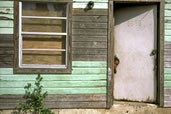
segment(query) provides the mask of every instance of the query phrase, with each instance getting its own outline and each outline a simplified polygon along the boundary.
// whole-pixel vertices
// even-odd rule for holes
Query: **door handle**
[[[157,55],[157,50],[155,49],[154,48],[150,54],[150,56],[154,56]]]
[[[118,57],[116,56],[114,56],[114,73],[117,73],[117,66],[119,65],[120,61]]]

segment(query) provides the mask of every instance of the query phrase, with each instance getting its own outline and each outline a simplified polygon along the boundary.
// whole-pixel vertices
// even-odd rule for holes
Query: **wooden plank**
[[[170,68],[171,66],[171,62],[165,61],[164,62],[164,67],[166,68]]]
[[[93,9],[107,9],[108,7],[108,3],[94,3],[94,5]],[[88,3],[73,3],[73,8],[86,8],[87,4]]]
[[[13,6],[13,1],[7,1],[3,0],[5,1],[0,1],[0,7],[3,8],[12,8]]]
[[[19,54],[16,53],[19,53],[19,37],[18,39],[19,35],[19,23],[18,25],[19,19],[19,11],[18,13],[19,9],[19,5],[18,1],[14,1],[14,18],[15,16],[14,21],[14,34],[15,32],[14,37],[14,45],[15,43],[14,50],[14,54],[15,52],[14,57],[14,61],[13,62],[14,66],[13,64],[12,75],[13,73],[13,72],[17,71],[19,69],[19,65],[18,62],[19,64],[19,60],[18,57],[19,59]]]
[[[99,22],[97,23],[101,22],[103,23],[107,22],[107,16],[73,16],[72,19],[73,23],[74,21],[83,22],[92,22],[94,23]]]
[[[107,48],[107,42],[72,42],[72,47],[75,48],[90,48],[88,49],[97,48],[101,48],[102,49]]]
[[[13,28],[0,28],[0,34],[13,34]]]
[[[164,97],[165,101],[171,101],[171,96],[169,95],[165,95]]]
[[[5,38],[6,37],[1,37],[1,34],[0,36],[0,47],[3,48],[10,48],[14,46],[13,39],[9,38],[11,37]]]
[[[22,31],[27,32],[61,32],[59,33],[64,32],[66,32],[66,20],[61,20],[60,18],[60,20],[44,19],[22,19]],[[51,14],[48,12],[49,13],[44,13],[44,9],[43,12],[43,14]],[[55,14],[57,14],[56,11]],[[53,16],[55,16],[54,14]]]
[[[105,96],[107,95],[103,94],[87,94],[81,95],[77,94],[79,95],[48,95],[46,99],[46,102],[50,101],[49,102],[53,101],[51,102],[56,101],[65,101],[63,102],[77,101],[84,102],[84,101],[88,102],[95,101],[106,101],[106,97]]]
[[[64,75],[58,74],[60,75],[50,74],[42,74],[41,76],[43,77],[43,81],[99,81],[106,80],[106,76],[105,74],[91,75],[92,74],[86,75]],[[1,75],[0,80],[5,81],[11,81],[11,79],[14,81],[35,81],[35,77],[36,79],[37,75],[25,75],[16,74],[12,75]]]
[[[164,61],[167,62],[171,62],[171,56],[166,56],[165,54],[164,59]]]
[[[171,76],[171,74],[167,73],[165,73],[164,76]]]
[[[17,103],[1,103],[0,105],[0,109],[4,109],[2,110],[9,109],[14,109],[18,108],[19,104]]]
[[[171,21],[171,16],[165,16],[165,19],[164,17],[165,21],[163,22],[167,23],[170,23]]]
[[[165,36],[165,41],[167,42],[171,42],[171,36]]]
[[[166,42],[164,43],[165,51],[167,49],[171,49],[171,42]]]
[[[0,28],[6,27],[7,28],[13,28],[13,21],[11,20],[0,20]]]
[[[13,66],[13,62],[3,61],[4,62],[0,62],[0,68],[12,68]]]
[[[106,87],[93,87],[89,88],[45,88],[44,87],[43,92],[47,91],[49,95],[50,94],[105,94],[106,92]],[[0,94],[23,94],[25,93],[24,88],[0,88]]]
[[[91,70],[90,68],[93,67],[91,68],[96,68],[95,71],[97,68],[106,67],[104,65],[107,63],[104,61],[92,61],[94,62],[90,61],[83,61],[85,62],[77,61],[73,61],[72,65],[73,63],[73,69],[76,68],[80,68],[78,67],[82,68],[86,68],[81,70],[83,70],[88,69],[88,73],[89,72],[89,68]],[[13,74],[13,69],[11,68],[6,68],[8,69],[2,68],[0,70],[0,75],[5,74]],[[51,76],[55,76],[57,75],[53,75]],[[78,73],[77,69],[76,72]],[[103,72],[102,72],[103,74],[105,73]],[[92,72],[94,72],[93,70]],[[29,74],[28,76],[30,76]],[[63,76],[62,74],[61,76]],[[83,63],[85,64],[82,64]],[[103,66],[100,66],[101,65]],[[75,70],[74,71],[75,73]]]
[[[63,69],[36,69],[36,72],[34,68],[33,69],[29,69],[29,71],[28,73],[27,69],[17,69],[18,70],[17,73],[26,73],[27,71],[28,75],[30,73],[31,74],[41,73],[42,74],[53,74],[57,72],[58,72],[62,73],[63,70],[63,73],[63,74],[67,74],[71,72],[72,71],[67,71],[69,72],[65,71],[65,73]],[[86,74],[98,74],[96,73],[100,74],[100,73],[104,71],[102,70],[103,71],[98,71],[101,69],[95,69],[91,68],[92,71],[89,70],[91,69],[83,69],[86,71],[80,71],[82,70],[78,71],[76,70],[79,70],[75,68],[75,71],[73,68],[72,73],[75,72],[73,73],[78,72],[80,75],[80,73],[84,74],[88,73]],[[17,70],[15,69],[13,70],[16,72],[15,70]]]
[[[13,13],[13,8],[1,8],[0,6],[0,14],[13,14],[14,12]]]
[[[107,59],[107,67],[108,65],[107,72],[107,97],[106,95],[107,99],[107,108],[110,108],[112,106],[113,102],[113,93],[114,81],[113,76],[114,78],[113,69],[114,69],[113,66],[113,62],[114,52],[115,54],[114,49],[114,25],[115,25],[113,20],[114,18],[114,2],[111,0],[108,5],[109,5],[108,14],[109,15],[108,18],[108,42],[107,47],[108,49],[107,56],[108,54]]]
[[[89,104],[93,103],[91,102],[98,103],[94,106],[97,107],[99,103],[104,102],[105,104],[106,100],[106,97],[105,96],[107,95],[103,94],[84,94],[86,95],[80,94],[76,95],[72,95],[68,94],[70,95],[48,95],[45,100],[45,103],[47,107],[54,108],[58,108],[66,106],[64,107],[66,108],[75,108],[70,106],[72,106],[71,104],[69,107],[67,106],[71,103],[73,104],[74,102],[76,106],[77,103],[78,107],[80,103],[84,103],[81,105],[84,106],[86,108],[88,108],[87,102],[89,102]],[[22,95],[0,95],[0,109],[8,109],[12,108],[10,109],[16,108],[18,104],[24,101],[24,100]],[[86,102],[85,106],[83,104]],[[105,107],[106,106],[102,107],[105,108]]]
[[[165,3],[165,9],[170,10],[171,10],[171,4],[169,4]]]
[[[57,107],[62,109],[67,108],[67,109],[70,108],[68,109],[79,108],[83,108],[87,109],[88,108],[92,109],[97,108],[95,109],[100,108],[101,109],[102,108],[106,108],[106,102],[51,102],[46,104],[45,102],[45,106],[50,107],[48,108],[53,108]]]
[[[91,41],[89,42],[94,41],[102,41],[107,42],[107,36],[98,36],[86,35],[82,36],[84,35],[73,35],[72,37],[72,41]]]
[[[170,55],[171,53],[171,49],[164,49],[164,55]]]
[[[164,48],[164,56],[168,56],[167,57],[171,56],[171,49],[170,48],[166,48],[165,50]]]
[[[75,35],[89,35],[100,36],[103,35],[101,36],[106,36],[107,34],[107,29],[72,29],[72,33]]]
[[[109,1],[107,0],[91,0],[96,3],[97,2],[101,3],[105,3]],[[89,2],[89,0],[73,0],[73,2]]]
[[[75,48],[72,49],[72,54],[77,55],[81,54],[82,55],[103,55],[107,54],[107,49],[92,49],[86,48],[88,49],[84,48],[86,49],[79,48],[81,49]]]
[[[45,102],[54,102],[52,101],[59,102],[73,102],[71,101],[80,102],[84,102],[99,101],[106,101],[106,97],[105,96],[107,95],[103,94],[83,94],[71,95],[72,94],[65,95],[60,95],[56,94],[58,95],[48,95],[45,100]],[[0,103],[13,103],[17,102],[21,100],[25,100],[23,99],[23,95],[0,95]]]
[[[76,61],[98,61],[96,60],[101,61],[106,61],[107,59],[107,55],[95,55],[97,56],[93,55],[82,55],[78,54],[80,55],[72,55],[73,60]]]
[[[171,10],[165,9],[164,12],[165,12],[165,16],[171,16]]]
[[[14,18],[15,17],[11,14],[0,14],[0,19],[5,20],[13,20]]]
[[[12,62],[13,60],[13,55],[0,55],[0,62],[5,62],[3,61],[8,62]]]
[[[9,42],[5,43],[0,43],[0,48],[13,48],[14,46],[14,44]]]
[[[164,77],[164,81],[171,81],[171,74],[169,75],[165,75]]]
[[[106,68],[106,61],[72,61],[72,67],[75,68]],[[9,72],[13,70],[11,69],[7,69]],[[4,69],[0,69],[0,71],[6,70]],[[59,75],[54,75],[57,76]]]
[[[87,61],[88,62],[84,61],[72,61],[72,67],[75,68],[106,68],[107,66],[107,65],[106,61],[89,61],[91,62]]]
[[[148,3],[157,3],[163,1],[161,0],[115,0],[115,2],[120,2],[125,3],[129,2],[138,3],[136,2],[141,3],[141,2]]]
[[[106,74],[106,68],[73,68],[72,74]]]
[[[0,35],[0,43],[7,43],[5,42],[9,43],[13,43],[13,37],[11,35],[7,34],[8,35],[2,34],[4,35]]]
[[[164,68],[164,74],[171,74],[171,68]]]
[[[49,80],[51,81],[42,81],[41,84],[44,88],[78,88],[85,87],[83,88],[99,87],[104,87],[106,86],[106,82],[105,80],[101,81],[55,81]],[[18,81],[14,80],[16,81],[1,81],[0,86],[0,88],[21,88],[25,86],[26,85],[28,84],[26,83],[30,83],[34,86],[32,87],[36,87],[34,85],[35,81]]]
[[[171,1],[169,0],[165,0],[165,3],[171,3]]]
[[[4,39],[10,40],[11,39],[12,41],[13,37],[13,34],[0,34],[0,40],[3,40],[1,39],[6,40]]]
[[[171,23],[165,23],[165,31],[167,29],[171,29]]]
[[[171,85],[171,81],[164,81],[164,87],[169,87],[170,89]]]
[[[78,74],[77,75],[87,74],[85,75],[92,74],[90,75],[95,74],[97,74],[95,75],[100,74],[106,74],[106,68],[73,68],[72,74],[74,75]],[[13,72],[13,68],[0,68],[0,75],[5,74],[10,74],[8,75],[15,74]]]
[[[170,59],[171,56],[167,56],[165,54],[164,59],[165,62],[170,62],[171,61],[171,57]]]
[[[82,108],[86,108],[84,109],[88,108],[92,109],[97,108],[101,108],[99,109],[107,107],[106,106],[106,102],[57,102],[53,101],[55,102],[46,103],[45,106],[46,107],[51,108],[55,109],[53,108],[64,109],[68,109],[79,108],[77,107]],[[0,109],[13,109],[17,107],[18,107],[18,103],[11,103],[5,104],[7,103],[3,104],[2,102]]]
[[[165,35],[167,36],[171,36],[171,30],[165,30]]]
[[[164,101],[164,107],[166,108],[171,106],[171,101]]]
[[[165,87],[164,90],[164,94],[168,96],[170,96],[171,94],[171,88]]]
[[[73,22],[72,25],[73,29],[86,29],[84,28],[89,29],[87,28],[94,29],[107,29],[107,23],[88,23],[80,22],[82,23],[77,22]]]
[[[45,49],[65,49],[65,37],[59,38],[57,38],[59,37],[50,39],[48,38],[37,38],[36,39],[36,35],[34,35],[35,38],[31,38],[28,36],[23,36],[23,48],[30,48]]]
[[[14,49],[12,48],[0,48],[0,55],[10,55],[14,54]]]
[[[73,11],[72,15],[75,16],[102,16],[109,15],[107,13],[107,9],[94,9],[86,11],[84,10],[86,9],[81,8],[77,9],[73,8],[73,10],[71,11]]]

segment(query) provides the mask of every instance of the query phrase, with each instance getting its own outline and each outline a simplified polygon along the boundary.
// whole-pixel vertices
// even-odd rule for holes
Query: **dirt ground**
[[[161,108],[154,104],[143,103],[129,102],[115,102],[111,108],[109,109],[58,109],[52,110],[56,113],[54,114],[171,114],[171,108]],[[10,114],[11,112],[11,110],[2,110],[4,111],[0,111],[0,114]]]

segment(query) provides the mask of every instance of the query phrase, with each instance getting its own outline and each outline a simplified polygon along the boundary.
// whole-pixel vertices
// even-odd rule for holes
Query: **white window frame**
[[[66,69],[68,65],[68,58],[67,60],[68,52],[68,39],[69,41],[68,32],[68,15],[69,9],[67,4],[66,7],[67,5],[66,10],[66,17],[54,17],[38,16],[22,16],[22,3],[20,0],[19,5],[19,51],[18,55],[19,59],[19,67],[22,68],[50,68],[54,69],[59,68]],[[54,35],[58,36],[58,35],[62,36],[66,36],[66,40],[65,40],[66,45],[65,49],[32,49],[34,48],[30,49],[29,48],[23,49],[22,44],[23,39],[22,35]],[[23,18],[32,19],[34,18],[39,19],[53,19],[60,20],[58,19],[66,20],[66,31],[65,33],[55,32],[23,32],[22,29],[22,20]],[[22,57],[23,51],[23,50],[27,50],[31,51],[35,50],[42,51],[52,51],[61,52],[65,52],[65,65],[61,65],[57,64],[56,65],[40,64],[24,64],[22,63],[23,55]]]

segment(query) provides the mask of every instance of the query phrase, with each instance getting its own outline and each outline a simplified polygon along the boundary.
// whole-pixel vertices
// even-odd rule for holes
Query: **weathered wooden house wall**
[[[96,102],[96,108],[102,107],[106,107],[106,103],[107,71],[107,39],[108,7],[108,0],[95,0],[95,5],[93,10],[86,12],[82,9],[85,8],[87,3],[90,0],[73,0],[73,16],[72,20],[73,24],[73,43],[72,52],[73,56],[72,67],[73,69],[72,74],[55,74],[57,75],[51,74],[41,75],[44,79],[43,83],[45,91],[52,95],[58,94],[59,95],[63,95],[60,100],[57,95],[53,99],[54,102],[51,102],[50,107],[59,106],[60,104],[61,108],[72,106],[76,108],[79,100],[83,102],[79,104],[81,108],[82,107],[87,107],[92,108]],[[14,48],[13,39],[13,12],[13,1],[3,0],[5,1],[0,0],[0,104],[0,109],[11,108],[16,106],[17,102],[21,97],[20,95],[24,93],[23,87],[26,83],[30,82],[34,82],[35,78],[37,74],[30,75],[26,74],[13,74],[13,57],[14,53],[13,48]],[[165,51],[164,61],[165,65],[164,72],[164,107],[170,107],[171,105],[171,45],[171,0],[165,0],[165,46],[164,53]],[[56,104],[54,99],[58,100],[58,104]],[[64,96],[64,94],[69,94],[69,97]],[[75,94],[75,99],[69,99],[74,96]],[[81,97],[82,94],[85,94],[85,96]],[[89,96],[91,93],[92,97]]]
[[[73,34],[72,35],[72,74],[45,74],[41,75],[43,78],[43,82],[44,90],[48,92],[50,98],[47,99],[47,105],[52,108],[78,107],[82,108],[86,107],[91,108],[95,107],[98,108],[106,108],[106,103],[107,67],[107,31],[108,15],[107,11],[108,5],[108,0],[92,0],[95,2],[93,10],[88,11],[84,13],[84,8],[86,7],[88,0],[73,0],[73,14],[72,21],[73,25],[72,30]],[[13,58],[14,54],[13,31],[13,23],[14,18],[13,16],[14,12],[13,7],[13,1],[3,0],[5,1],[0,0],[0,109],[7,109],[16,107],[16,106],[21,99],[20,95],[24,94],[24,87],[28,82],[33,83],[35,79],[38,74],[34,74],[30,75],[26,74],[13,74]],[[49,103],[48,101],[51,100]],[[53,96],[53,102],[52,100]]]

